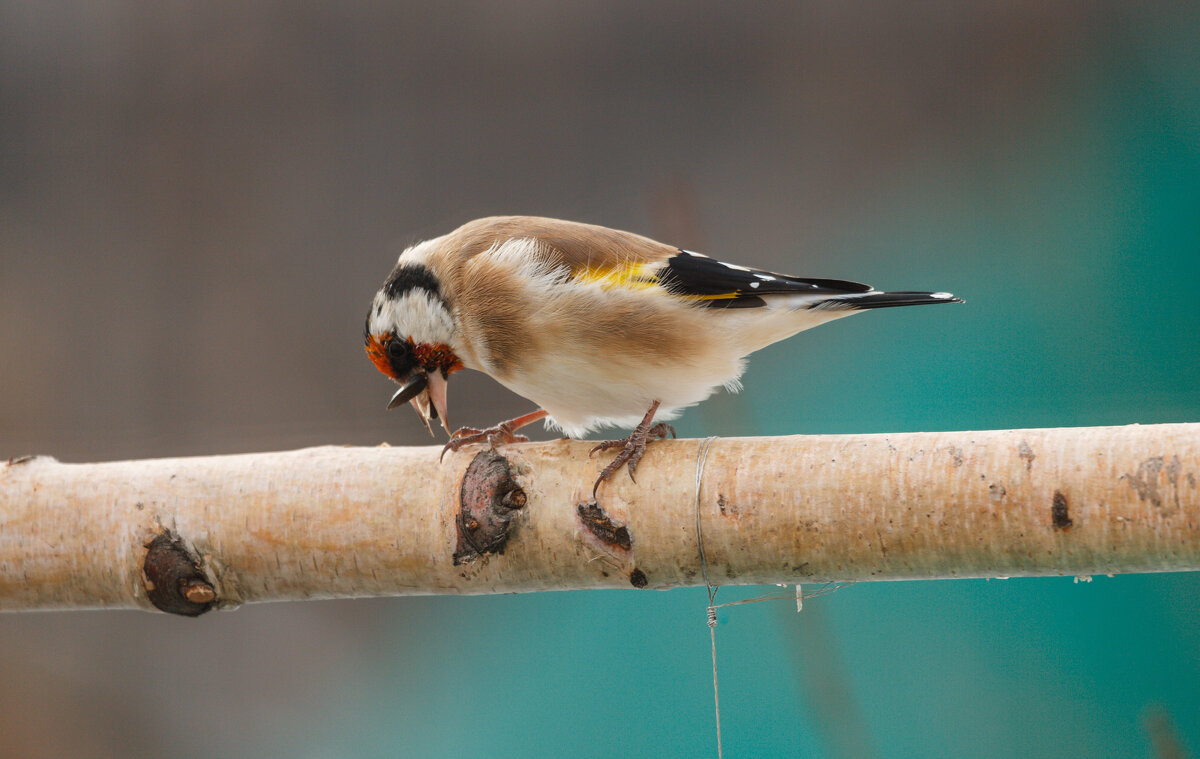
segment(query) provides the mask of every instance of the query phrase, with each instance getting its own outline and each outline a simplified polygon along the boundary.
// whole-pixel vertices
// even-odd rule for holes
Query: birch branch
[[[622,472],[600,490],[600,504],[589,503],[592,482],[606,457],[589,458],[587,442],[565,441],[502,446],[497,454],[475,446],[437,460],[441,448],[315,448],[291,452],[65,465],[47,457],[15,459],[0,468],[0,610],[125,607],[193,614],[249,602],[388,595],[498,593],[594,588],[703,586],[705,570],[714,585],[1033,575],[1080,575],[1200,569],[1200,423],[1124,427],[663,441],[651,444],[634,483]]]

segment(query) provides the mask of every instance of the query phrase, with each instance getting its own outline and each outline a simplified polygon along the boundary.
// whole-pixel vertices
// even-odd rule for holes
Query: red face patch
[[[392,338],[386,334],[382,339],[378,336],[372,334],[366,337],[365,346],[365,350],[369,358],[378,370],[394,380],[400,380],[393,372],[386,350],[386,345]]]
[[[448,375],[463,368],[463,364],[448,345],[439,343],[435,344],[423,343],[415,345],[409,337],[408,342],[411,347],[412,353],[418,367],[442,369]],[[396,381],[403,380],[396,373],[389,358],[387,349],[390,342],[396,338],[389,335],[368,335],[365,342],[365,351],[371,361],[379,371]]]

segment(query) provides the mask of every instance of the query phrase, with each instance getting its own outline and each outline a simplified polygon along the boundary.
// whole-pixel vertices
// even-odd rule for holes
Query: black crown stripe
[[[396,267],[388,277],[383,286],[383,290],[389,298],[395,299],[414,289],[422,289],[441,299],[439,284],[437,280],[429,269],[422,265],[412,264],[404,264]]]

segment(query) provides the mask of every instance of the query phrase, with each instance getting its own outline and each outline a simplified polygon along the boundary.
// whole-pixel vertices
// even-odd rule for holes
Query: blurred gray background
[[[323,444],[430,444],[410,412],[384,413],[391,385],[363,357],[360,332],[368,301],[403,246],[483,215],[528,212],[616,226],[747,264],[898,289],[951,289],[966,306],[864,314],[765,349],[752,360],[742,396],[719,396],[683,417],[678,429],[689,436],[998,428],[1200,420],[1200,7],[1195,3],[551,3],[0,3],[0,456],[42,452],[70,462],[255,451]],[[603,592],[491,598],[386,599],[262,606],[186,620],[127,611],[0,615],[0,756],[692,756],[713,753],[712,692],[703,590]],[[1178,756],[1200,748],[1200,582],[1193,575],[858,585],[809,602],[800,616],[784,601],[722,611],[718,633],[725,746],[728,756]],[[531,408],[484,376],[464,372],[449,387],[454,424],[488,424]]]

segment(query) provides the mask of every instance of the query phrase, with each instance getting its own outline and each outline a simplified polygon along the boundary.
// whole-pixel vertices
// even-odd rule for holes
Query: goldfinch
[[[373,299],[365,323],[365,351],[377,368],[400,385],[387,408],[411,402],[427,428],[436,419],[447,429],[447,378],[461,368],[480,370],[538,406],[538,410],[488,429],[463,428],[452,434],[447,450],[475,442],[505,443],[526,440],[516,430],[539,419],[573,438],[610,425],[635,428],[630,438],[602,443],[592,451],[621,447],[621,452],[601,473],[592,491],[624,464],[632,477],[648,441],[673,432],[662,421],[709,397],[719,386],[736,392],[748,354],[804,330],[858,311],[887,307],[962,302],[946,292],[882,292],[856,282],[795,277],[729,264],[628,232],[587,224],[524,215],[474,220],[446,235],[407,247]]]

